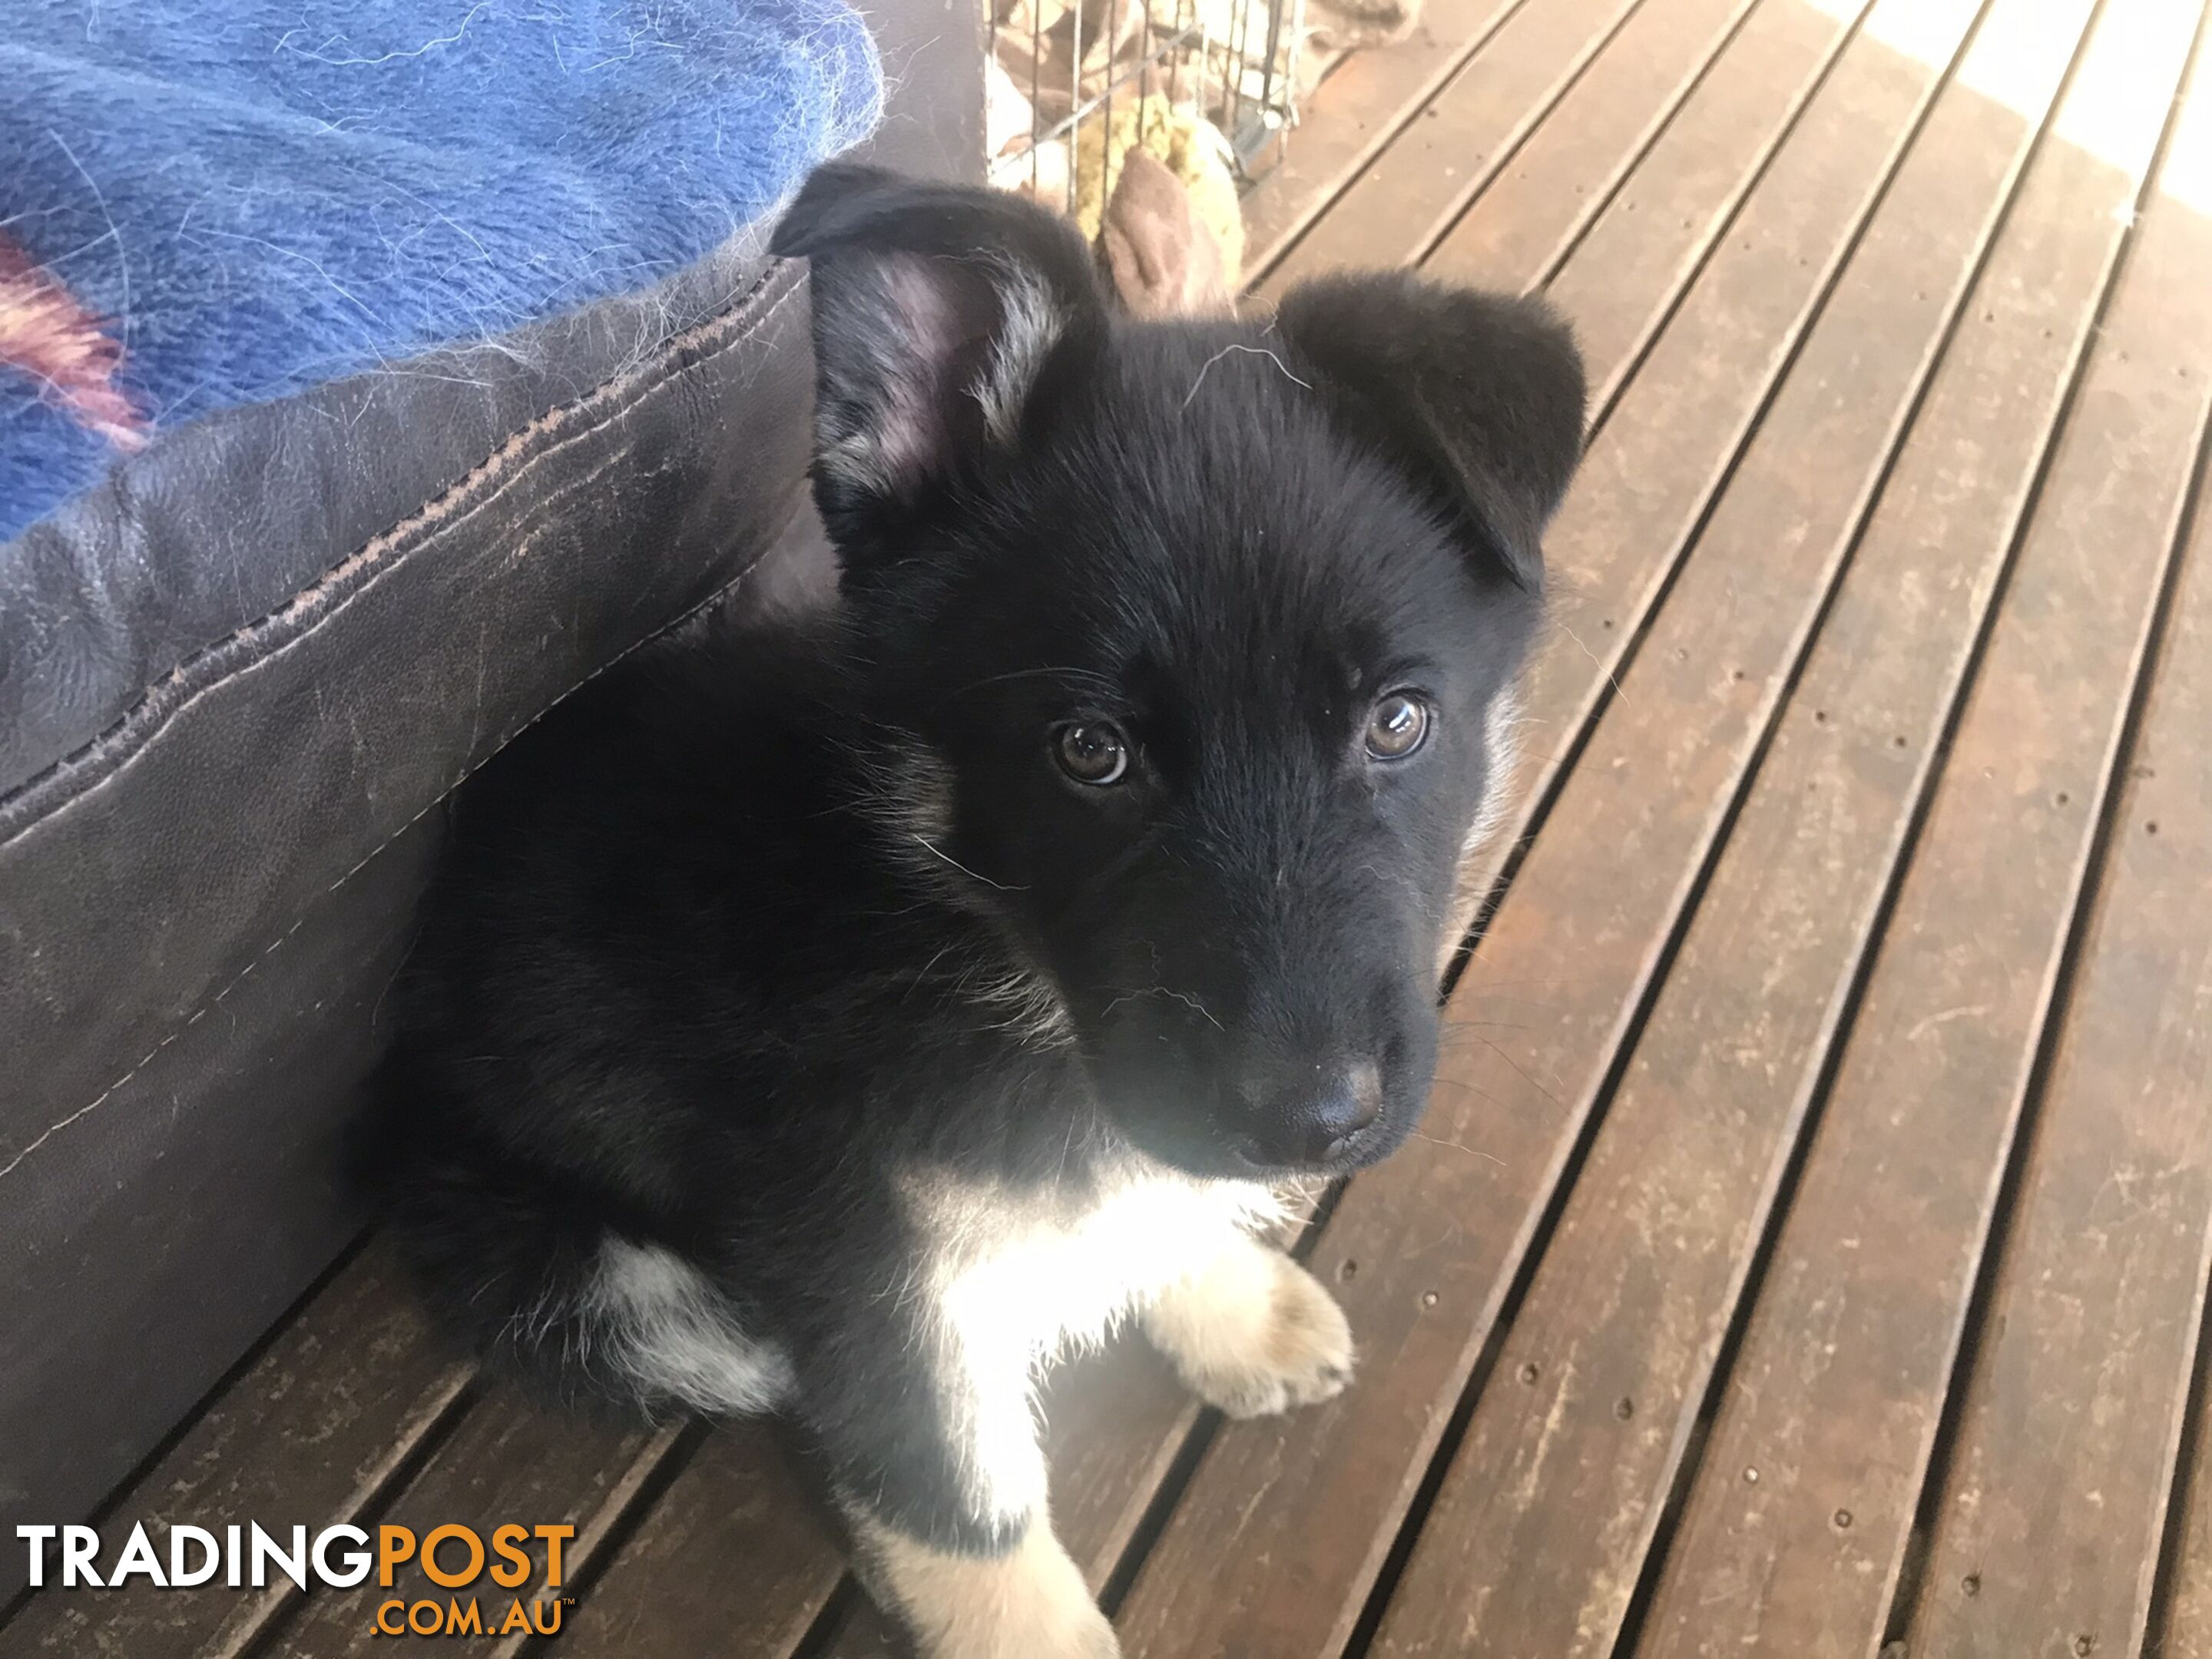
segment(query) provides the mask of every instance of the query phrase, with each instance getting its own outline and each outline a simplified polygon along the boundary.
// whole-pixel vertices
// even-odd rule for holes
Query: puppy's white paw
[[[1354,1349],[1348,1322],[1333,1297],[1305,1269],[1277,1250],[1246,1240],[1211,1268],[1166,1293],[1146,1317],[1147,1330],[1197,1395],[1230,1415],[1243,1418],[1272,1414],[1333,1398],[1348,1384],[1353,1370]]]
[[[1086,1595],[1079,1605],[1066,1603],[1049,1607],[1020,1600],[1002,1607],[975,1607],[964,1611],[934,1630],[917,1627],[914,1632],[919,1659],[1121,1659],[1121,1648],[1111,1624]]]
[[[1113,1626],[1094,1603],[1086,1601],[1075,1620],[1042,1634],[1042,1641],[1055,1644],[1047,1648],[1020,1638],[994,1651],[1009,1654],[1048,1653],[1058,1659],[1121,1659],[1122,1650]]]
[[[1110,1623],[1097,1607],[1082,1575],[1040,1514],[1019,1543],[1000,1557],[975,1557],[942,1553],[874,1525],[855,1528],[880,1584],[879,1595],[906,1626],[921,1659],[1121,1659],[1121,1646]]]
[[[1206,1370],[1187,1376],[1195,1392],[1233,1417],[1270,1415],[1334,1397],[1351,1382],[1355,1353],[1348,1322],[1334,1299],[1309,1272],[1286,1257],[1278,1256],[1270,1311],[1257,1343],[1244,1354],[1219,1356]]]

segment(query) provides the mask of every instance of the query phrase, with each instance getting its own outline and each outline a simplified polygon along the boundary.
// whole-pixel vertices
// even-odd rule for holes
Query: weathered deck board
[[[2138,178],[2047,143],[2040,149],[1863,538],[1555,1231],[1382,1622],[1375,1652],[1394,1656],[1472,1649],[1566,1656],[1610,1652],[1705,1399],[1713,1368],[1895,865],[1937,763],[1939,744],[2035,477],[2075,349],[2098,302]],[[1756,518],[1717,518],[1615,707],[1636,709],[1638,739],[1704,726],[1692,696],[1723,696],[1727,661],[1698,647],[1699,623],[1728,589],[1755,593],[1760,562],[1790,572]],[[2142,93],[2133,161],[2139,174],[2160,125],[2158,76],[2173,77],[2194,24],[2194,7],[2148,0],[2107,8],[2059,121],[2124,88]],[[1857,299],[1895,291],[1886,230],[1917,240],[1921,229],[1902,218],[1875,226],[1797,370],[1817,383],[1842,367],[1832,349],[1851,340],[1862,375],[1875,350]],[[1765,601],[1784,612],[1805,603],[1784,578]],[[1762,482],[1755,460],[1731,489],[1730,505]],[[1778,438],[1791,428],[1788,391],[1767,428]],[[1613,745],[1601,728],[1595,752],[1637,753],[1641,739]],[[2038,82],[2008,100],[2032,108]],[[1772,525],[1803,521],[1784,502]]]
[[[2053,1064],[2030,1126],[2024,1171],[1944,1481],[1908,1650],[1974,1659],[2140,1650],[2212,1258],[2212,519],[2199,511],[2123,793]]]
[[[1414,258],[1455,211],[1468,191],[1496,169],[1536,126],[1644,0],[1533,0],[1506,21],[1387,149],[1366,164],[1318,222],[1276,263],[1261,289],[1271,295],[1303,276],[1349,265],[1395,264]]]
[[[1653,54],[1660,64],[1616,52],[1600,61],[1498,179],[1479,197],[1421,262],[1425,275],[1520,290],[1549,283],[1575,246],[1604,216],[1657,215],[1648,222],[1663,244],[1625,258],[1620,248],[1598,261],[1641,278],[1677,275],[1676,295],[1698,262],[1683,251],[1705,252],[1849,37],[1866,0],[1835,16],[1792,0],[1760,0],[1747,11],[1738,11],[1670,88],[1654,69],[1679,59],[1663,41]],[[1648,108],[1649,122],[1607,165],[1589,165],[1598,140],[1617,138]]]
[[[647,1446],[665,1443],[673,1431],[612,1425],[526,1402],[503,1390],[488,1396],[437,1450],[418,1475],[378,1517],[379,1522],[410,1527],[420,1540],[435,1527],[457,1522],[487,1536],[501,1523],[574,1525],[579,1536],[564,1549],[564,1577],[578,1565],[591,1540],[588,1524],[605,1495],[632,1478]],[[371,1618],[380,1595],[372,1581],[365,1590],[309,1589],[280,1639],[285,1651],[306,1655],[364,1654],[391,1650],[392,1640],[377,1634]],[[438,1592],[410,1571],[411,1595]],[[527,1599],[538,1595],[540,1579],[510,1593]],[[505,1599],[486,1596],[486,1613]]]
[[[1529,724],[1527,791],[1500,843],[1519,840],[1546,802],[1557,769],[1609,691],[1632,641],[1729,481],[1785,369],[1794,357],[1942,85],[1942,67],[1899,57],[1863,35],[1855,39],[1771,160],[1758,154],[1771,131],[1762,125],[1745,131],[1735,167],[1711,167],[1711,150],[1658,145],[1628,189],[1668,212],[1607,214],[1570,258],[1547,290],[1577,323],[1592,381],[1595,430],[1580,475],[1547,538],[1557,639],[1537,656],[1525,696]],[[1910,11],[1956,48],[1978,9],[1971,0],[1883,0],[1876,16]],[[1697,250],[1699,201],[1721,219],[1726,236],[1706,254]],[[1752,179],[1740,207],[1717,200],[1716,181]],[[1692,169],[1686,191],[1658,168],[1679,161]],[[1690,262],[1697,280],[1676,305],[1675,276]]]
[[[2189,100],[2136,230],[2124,222],[2200,17],[2189,0],[1436,0],[1414,40],[1343,63],[1247,212],[1261,293],[1323,264],[1418,259],[1432,276],[1549,292],[1579,326],[1599,396],[1589,458],[1549,541],[1562,620],[1529,688],[1531,793],[1478,876],[1509,885],[1455,1000],[1428,1142],[1352,1183],[1313,1249],[1362,1340],[1363,1376],[1340,1402],[1274,1423],[1220,1425],[1133,1339],[1061,1374],[1050,1394],[1055,1519],[1095,1585],[1129,1585],[1118,1613],[1130,1656],[1874,1656],[2135,1654],[2148,1626],[2172,1656],[2212,1656],[2212,1425],[2184,1434],[2212,1246],[2212,886],[2205,746],[2212,514],[2191,507],[2212,395],[2212,94]],[[270,1524],[573,1519],[567,1628],[556,1644],[398,1641],[398,1650],[854,1659],[893,1651],[798,1470],[764,1427],[623,1429],[545,1413],[447,1358],[374,1248],[339,1274],[116,1506],[111,1536],[140,1516]],[[149,1591],[36,1596],[0,1633],[0,1656],[326,1656],[393,1647],[368,1625],[380,1592]],[[2039,149],[2030,140],[2090,16],[2087,52]]]
[[[1478,206],[1502,195],[1511,202],[1486,222],[1510,224],[1514,240],[1526,246],[1525,275],[1501,285],[1530,287],[1553,250],[1570,245],[1578,222],[1601,204],[1616,169],[1631,167],[1746,15],[1746,0],[1644,0],[1553,105],[1523,112],[1531,133],[1518,147],[1500,146],[1488,167],[1476,167],[1462,128],[1470,118],[1460,106],[1482,107],[1487,89],[1474,72],[1443,90],[1340,205],[1258,289],[1263,297],[1276,298],[1287,285],[1329,264],[1413,260],[1425,252],[1427,240],[1398,220],[1364,252],[1357,246],[1361,228],[1343,219],[1359,218],[1370,191],[1383,210],[1393,199],[1389,180],[1401,170],[1442,175],[1448,168]]]
[[[561,1640],[562,1650],[579,1656],[626,1656],[649,1651],[714,1653],[720,1659],[781,1659],[806,1634],[842,1575],[841,1547],[833,1529],[763,1425],[745,1423],[717,1428],[654,1506],[647,1522],[580,1597],[580,1606]]]
[[[2201,434],[2212,372],[2212,239],[2196,215],[2154,191],[2063,432],[1930,812],[1823,1114],[1647,1622],[1642,1652],[1663,1659],[1765,1648],[1816,1658],[1872,1651],[1887,1619],[1990,1216],[2120,748],[2122,728]],[[2195,375],[2194,387],[2170,374],[2169,350]],[[2077,172],[2102,166],[2077,149],[2064,159]]]
[[[1749,52],[1732,75],[1690,102],[1586,237],[1546,262],[1578,329],[1592,385],[1592,439],[1581,477],[1547,538],[1555,628],[1561,637],[1540,656],[1526,699],[1522,788],[1486,861],[1466,872],[1463,887],[1487,885],[1540,819],[1561,765],[1606,696],[1632,641],[1729,476],[1782,368],[1790,359],[1926,110],[1940,78],[1931,65],[1906,66],[1866,47],[1842,65],[1802,135],[1777,155],[1843,41],[1837,36],[1741,37]],[[1638,385],[1625,436],[1604,429],[1651,336],[1665,325],[1665,340]],[[1768,105],[1721,95],[1751,76],[1790,94],[1787,113],[1770,122]],[[1974,14],[1962,3],[1916,15],[1955,47]],[[1570,188],[1572,173],[1547,165],[1540,182],[1554,191]],[[1530,273],[1495,268],[1474,278],[1510,287]],[[1911,0],[1887,0],[1878,18],[1900,14]],[[1626,355],[1608,355],[1606,338],[1636,343]],[[1826,41],[1808,66],[1796,52]]]
[[[1340,1292],[1364,1343],[1387,1366],[1361,1389],[1266,1434],[1237,1425],[1218,1440],[1122,1615],[1137,1652],[1220,1651],[1230,1621],[1282,1656],[1334,1651],[1352,1630],[1385,1547],[1475,1365],[1479,1352],[1668,948],[1779,696],[2010,191],[2045,104],[2071,57],[2073,29],[2039,31],[2036,49],[2000,57],[1976,44],[1968,70],[2019,94],[2026,118],[1954,85],[1931,112],[1925,145],[1909,155],[1856,258],[1724,494],[1670,603],[1498,912],[1459,993],[1425,1148],[1354,1180],[1317,1248],[1320,1267],[1358,1266]],[[1548,979],[1540,1024],[1491,1036],[1479,1021],[1486,987],[1516,992]],[[1369,1540],[1361,1553],[1344,1547],[1345,1529]],[[1550,1652],[1509,1639],[1502,1651]]]
[[[1967,1656],[2136,1649],[2141,1643],[2212,1249],[2212,1122],[2203,1106],[2212,1067],[2212,928],[2207,928],[2203,873],[2212,849],[2204,810],[2212,793],[2201,736],[2212,721],[2212,605],[2202,534],[2192,550],[2148,727],[2116,823],[2116,839],[2053,1079],[2037,1115],[2023,1194],[1972,1378],[1913,1631],[1927,1650]]]
[[[1434,0],[1409,38],[1386,51],[1356,52],[1334,67],[1322,93],[1312,97],[1283,159],[1249,191],[1244,199],[1248,282],[1259,282],[1370,161],[1397,139],[1432,98],[1489,40],[1524,0]]]
[[[424,1317],[395,1274],[387,1252],[373,1245],[341,1269],[315,1298],[148,1473],[102,1527],[103,1559],[141,1521],[166,1561],[167,1526],[173,1520],[210,1528],[257,1521],[273,1530],[358,1516],[390,1491],[419,1448],[434,1442],[466,1407],[470,1367],[457,1364],[430,1336]],[[182,1659],[182,1655],[240,1653],[288,1611],[297,1592],[281,1577],[271,1589],[246,1595],[218,1587],[156,1590],[143,1578],[109,1593],[38,1596],[0,1631],[0,1656],[113,1656],[115,1659]]]
[[[1468,200],[1449,228],[1419,258],[1425,274],[1516,290],[1533,289],[1551,274],[1681,111],[1759,6],[1759,0],[1653,0],[1637,12],[1505,164]],[[1460,248],[1468,272],[1447,268],[1446,246]],[[1770,4],[1763,9],[1770,17],[1782,9]]]
[[[1703,353],[1721,403],[1686,411],[1740,444],[1758,405],[1739,406],[1732,389],[1745,379],[1763,387],[1790,352],[1866,216],[1915,137],[1949,58],[1983,8],[1978,0],[1879,0],[1856,29],[1801,5],[1780,19],[1775,33],[1747,30],[1731,72],[1701,88],[1585,235],[1571,260],[1546,284],[1548,295],[1573,321],[1591,373],[1593,416],[1604,420],[1663,329],[1672,354]],[[1694,322],[1677,322],[1674,305],[1620,300],[1617,273],[1687,309]],[[1899,56],[1879,40],[1903,26],[1917,31],[1923,51]],[[1460,253],[1447,246],[1445,272]]]

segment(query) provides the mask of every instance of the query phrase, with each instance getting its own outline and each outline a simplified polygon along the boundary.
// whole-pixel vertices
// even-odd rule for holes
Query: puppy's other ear
[[[1284,298],[1274,326],[1316,369],[1340,418],[1405,468],[1486,560],[1532,591],[1541,586],[1540,536],[1581,458],[1585,395],[1583,366],[1569,329],[1545,303],[1435,285],[1403,274],[1329,276],[1302,284]]]
[[[1024,200],[1000,191],[916,182],[871,166],[832,162],[813,173],[778,226],[771,246],[777,255],[809,257],[817,375],[816,491],[826,520],[841,542],[885,533],[915,513],[992,447],[1011,447],[1041,382],[1058,359],[1079,357],[1103,334],[1105,310],[1090,253],[1072,224]]]

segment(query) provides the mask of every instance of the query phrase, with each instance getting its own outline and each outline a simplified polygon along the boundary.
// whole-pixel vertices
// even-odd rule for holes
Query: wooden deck
[[[1324,1204],[1300,1247],[1348,1307],[1364,1364],[1342,1400],[1283,1420],[1228,1425],[1194,1407],[1137,1343],[1069,1369],[1053,1386],[1059,1523],[1138,1656],[2055,1659],[2212,1656],[2212,1437],[2203,1430],[2203,1316],[2212,1256],[2212,514],[2201,501],[2212,382],[2212,63],[2195,0],[1432,0],[1421,36],[1343,64],[1249,208],[1262,294],[1331,264],[1412,261],[1440,276],[1549,292],[1578,325],[1598,391],[1590,457],[1548,544],[1561,612],[1534,677],[1528,802],[1496,859],[1479,945],[1450,1001],[1446,1061],[1422,1140]],[[374,1241],[339,1269],[112,1510],[111,1535],[137,1520],[571,1523],[562,1655],[852,1659],[884,1639],[768,1431],[752,1425],[626,1431],[555,1419],[473,1379],[433,1346]],[[42,1593],[0,1630],[0,1656],[333,1656],[410,1646],[372,1632],[377,1589],[304,1593],[276,1589]],[[435,1652],[520,1651],[522,1638],[429,1644]]]

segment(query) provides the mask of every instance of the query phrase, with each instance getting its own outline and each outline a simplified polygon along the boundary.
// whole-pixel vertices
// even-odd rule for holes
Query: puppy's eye
[[[1388,761],[1402,759],[1416,751],[1426,738],[1431,720],[1428,705],[1410,692],[1399,691],[1384,696],[1374,708],[1365,737],[1366,751],[1375,759]]]
[[[1052,735],[1051,748],[1055,763],[1070,779],[1087,786],[1103,787],[1117,783],[1126,774],[1129,763],[1128,746],[1119,729],[1105,722],[1072,722],[1058,727]]]

